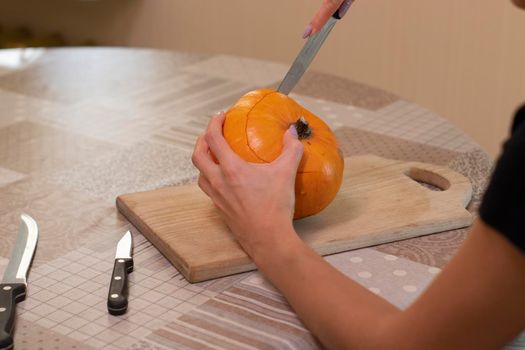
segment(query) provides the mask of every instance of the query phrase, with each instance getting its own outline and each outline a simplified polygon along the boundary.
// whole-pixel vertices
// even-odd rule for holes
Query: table
[[[213,113],[226,109],[245,92],[263,86],[276,86],[288,68],[281,64],[238,57],[124,48],[69,48],[51,49],[2,50],[0,57],[0,275],[5,268],[17,233],[20,213],[26,212],[38,221],[41,234],[28,282],[28,298],[17,306],[16,349],[270,349],[314,349],[320,346],[316,339],[308,332],[284,299],[257,271],[191,285],[186,282],[173,266],[116,211],[115,198],[119,194],[194,181],[197,174],[190,161],[193,143]],[[389,158],[420,161],[446,165],[469,177],[474,187],[474,197],[468,209],[475,213],[492,164],[490,157],[471,139],[435,113],[386,92],[334,76],[309,71],[294,91],[293,97],[326,120],[335,131],[346,156],[364,153],[373,153]],[[454,254],[466,235],[467,228],[329,256],[327,260],[351,278],[400,307],[406,307],[419,295]],[[107,291],[117,240],[131,227],[134,239],[135,270],[130,276],[130,302],[128,312],[122,316],[110,316],[106,310]]]

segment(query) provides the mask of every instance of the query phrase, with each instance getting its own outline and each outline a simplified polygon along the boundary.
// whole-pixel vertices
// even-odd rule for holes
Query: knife
[[[334,26],[342,17],[347,12],[342,10],[343,6],[347,9],[353,2],[353,0],[346,0],[336,12],[329,19],[319,32],[309,38],[298,55],[278,88],[278,92],[288,95],[300,79],[310,64]],[[339,14],[341,10],[343,15]]]
[[[108,311],[111,315],[121,315],[126,312],[128,304],[128,274],[132,272],[134,263],[131,256],[132,248],[132,236],[130,231],[128,230],[120,240],[117,245],[113,271],[110,284],[107,303]]]
[[[38,228],[37,224],[33,218],[26,214],[22,214],[18,234],[12,254],[0,284],[0,350],[8,350],[13,348],[13,342],[12,333],[14,326],[15,309],[16,303],[24,300],[26,295],[27,283],[26,278],[36,247],[38,239]]]

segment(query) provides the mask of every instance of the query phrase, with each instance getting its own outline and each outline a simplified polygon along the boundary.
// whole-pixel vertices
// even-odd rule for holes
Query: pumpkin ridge
[[[250,162],[264,164],[270,163],[282,153],[283,141],[283,135],[290,126],[302,115],[312,127],[314,133],[307,139],[300,140],[304,147],[304,156],[296,170],[295,189],[295,204],[294,219],[306,217],[317,213],[328,205],[334,198],[339,190],[343,179],[344,163],[342,154],[338,147],[337,138],[325,121],[308,110],[289,97],[282,95],[273,89],[259,89],[250,92],[241,97],[238,102],[234,104],[228,113],[223,128],[225,138],[240,157]]]
[[[247,131],[248,125],[248,120],[250,116],[250,114],[260,102],[262,102],[268,95],[279,93],[276,91],[271,91],[263,96],[260,100],[256,102],[246,114],[246,122],[245,133],[247,136],[248,129]],[[257,158],[267,165],[269,162],[261,158],[251,147],[248,141],[248,137],[247,140],[247,146],[256,158]]]

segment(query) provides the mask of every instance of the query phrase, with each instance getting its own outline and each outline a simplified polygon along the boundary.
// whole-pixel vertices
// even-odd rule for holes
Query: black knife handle
[[[26,291],[26,286],[22,283],[17,283],[13,284],[0,284],[0,350],[8,350],[13,348],[13,341],[12,334],[15,316],[15,307],[17,303],[25,299]]]
[[[338,20],[342,19],[354,1],[355,0],[344,0],[339,9],[331,16]]]
[[[107,305],[108,307],[108,312],[113,315],[121,315],[126,312],[128,304],[128,274],[133,271],[133,259],[129,258],[125,259],[115,259],[115,261],[109,289]]]

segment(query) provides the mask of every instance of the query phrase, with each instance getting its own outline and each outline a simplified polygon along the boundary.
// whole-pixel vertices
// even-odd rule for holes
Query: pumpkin
[[[274,90],[260,89],[248,93],[242,97],[227,111],[223,129],[224,136],[231,148],[242,158],[247,161],[257,163],[268,163],[273,161],[281,154],[284,134],[291,124],[295,125],[298,132],[298,137],[304,146],[304,153],[297,171],[295,186],[295,205],[294,218],[298,219],[318,213],[327,206],[335,197],[342,183],[344,161],[336,140],[335,136],[326,123],[291,98]]]

